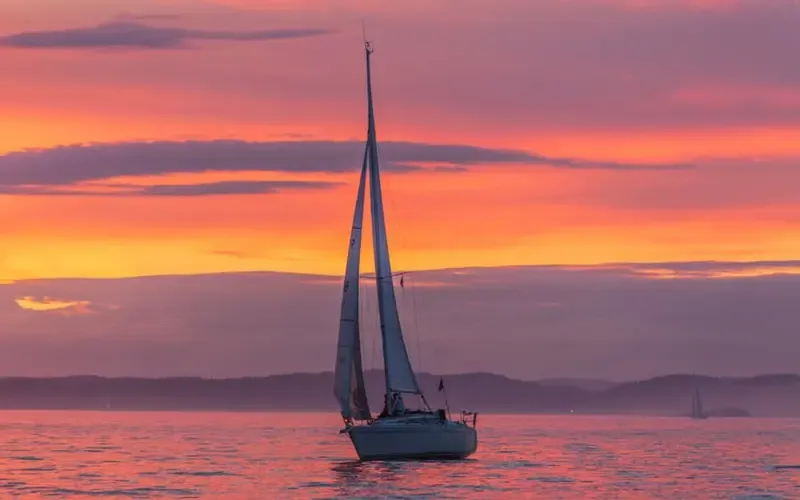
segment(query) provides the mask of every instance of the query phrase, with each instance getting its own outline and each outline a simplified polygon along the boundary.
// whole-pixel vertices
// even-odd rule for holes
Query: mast
[[[375,274],[383,349],[387,405],[390,414],[394,409],[393,395],[397,395],[399,401],[402,393],[421,394],[415,375],[412,369],[403,337],[395,296],[384,214],[380,176],[371,79],[371,55],[373,50],[369,42],[365,41],[368,105],[368,138],[367,145],[369,165],[370,198],[375,266]]]

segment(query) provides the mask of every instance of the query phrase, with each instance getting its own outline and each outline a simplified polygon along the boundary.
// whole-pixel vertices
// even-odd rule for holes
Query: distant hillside
[[[618,411],[668,413],[671,407],[678,412],[688,412],[692,392],[696,389],[700,391],[704,407],[710,411],[721,408],[737,408],[745,410],[753,416],[800,416],[800,376],[793,374],[774,374],[745,378],[715,377],[692,375],[671,375],[653,378],[641,381],[619,384],[604,392],[602,402],[605,407]]]
[[[800,416],[800,376],[792,374],[762,376],[747,378],[723,378],[689,375],[672,375],[634,382],[616,383],[575,379],[553,379],[536,382],[525,382],[486,372],[444,376],[446,394],[452,409],[468,409],[485,412],[513,412],[646,413],[668,415],[687,414],[694,389],[700,390],[706,410],[737,408],[744,410],[754,416]],[[334,375],[327,373],[227,379],[177,378],[150,379],[138,378],[107,378],[92,376],[77,376],[58,378],[0,378],[0,409],[99,409],[176,410],[336,410],[332,389]],[[368,390],[374,413],[380,411],[382,400],[383,373],[374,371],[366,374]],[[432,406],[443,407],[443,394],[437,391],[439,376],[422,373],[417,377]]]
[[[593,379],[567,378],[553,378],[551,379],[547,379],[537,380],[536,382],[542,385],[553,387],[572,387],[595,392],[604,391],[618,384],[617,383],[605,380]]]

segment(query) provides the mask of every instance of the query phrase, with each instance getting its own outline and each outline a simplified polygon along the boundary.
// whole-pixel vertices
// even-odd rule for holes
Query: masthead
[[[366,52],[370,55],[372,53],[374,49],[372,48],[371,43],[367,39],[365,25],[364,21],[362,19],[362,34]]]

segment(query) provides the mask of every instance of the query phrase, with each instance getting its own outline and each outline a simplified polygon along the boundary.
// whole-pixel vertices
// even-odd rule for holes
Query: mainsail
[[[393,285],[393,277],[391,268],[384,215],[373,107],[370,62],[371,48],[367,43],[366,54],[368,102],[368,134],[367,149],[369,169],[371,210],[376,283],[383,349],[386,389],[387,395],[394,393],[408,393],[419,394],[420,392],[407,352],[403,338]]]
[[[371,418],[364,382],[362,363],[359,324],[359,273],[366,178],[368,159],[368,154],[365,150],[354,214],[344,281],[335,372],[335,383],[334,392],[339,402],[342,415],[345,419],[366,420]]]

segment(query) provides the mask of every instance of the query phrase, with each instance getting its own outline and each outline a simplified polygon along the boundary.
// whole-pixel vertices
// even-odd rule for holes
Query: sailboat
[[[708,417],[704,412],[701,399],[700,394],[698,389],[696,389],[692,401],[692,405],[690,417],[693,419],[705,419]]]
[[[373,105],[370,62],[373,49],[365,40],[368,110],[368,130],[351,231],[344,279],[335,370],[335,393],[345,426],[340,432],[348,435],[360,460],[427,459],[463,459],[477,449],[476,413],[462,412],[459,420],[451,419],[448,410],[432,410],[419,386],[406,349],[396,300],[384,214]],[[374,418],[370,409],[364,382],[359,322],[359,288],[363,217],[367,181],[370,188],[370,210],[372,226],[375,274],[385,379],[385,395],[382,412]],[[414,410],[407,409],[404,398],[420,400],[422,408]]]

